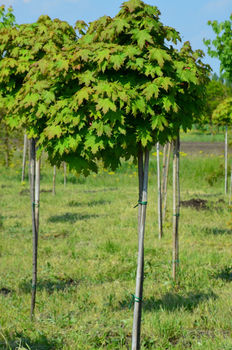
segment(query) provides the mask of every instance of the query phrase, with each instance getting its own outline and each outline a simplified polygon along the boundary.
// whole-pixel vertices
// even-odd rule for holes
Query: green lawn
[[[30,322],[30,287],[32,264],[32,237],[28,183],[20,184],[20,164],[18,160],[10,170],[0,169],[0,311],[0,349],[69,350],[130,349],[133,312],[130,295],[134,293],[137,256],[137,209],[133,209],[138,199],[136,167],[132,164],[126,163],[115,173],[102,170],[99,175],[92,175],[86,179],[69,174],[67,186],[63,185],[62,171],[58,171],[56,196],[52,196],[52,169],[43,162],[41,190],[38,288],[35,323]],[[173,283],[171,276],[172,242],[172,215],[171,178],[169,182],[168,212],[164,238],[158,241],[156,173],[155,155],[151,158],[145,245],[145,271],[142,325],[142,349],[193,349],[232,350],[232,263],[231,254],[232,242],[231,211],[223,194],[223,159],[219,157],[182,157],[181,162],[181,200],[188,200],[193,198],[206,200],[206,208],[198,210],[187,207],[181,207],[180,228],[180,269],[178,283]]]

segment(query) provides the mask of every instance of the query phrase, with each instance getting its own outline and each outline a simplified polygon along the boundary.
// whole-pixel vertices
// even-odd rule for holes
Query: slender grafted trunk
[[[159,235],[159,239],[161,239],[163,235],[162,217],[162,199],[161,186],[160,169],[160,158],[159,143],[158,141],[156,146],[157,150],[157,175],[158,193],[158,217]]]
[[[23,182],[25,180],[25,176],[26,160],[27,144],[27,136],[28,135],[24,134],[24,141],[23,154],[22,169],[22,174],[21,181]]]
[[[231,165],[231,169],[230,172],[231,170],[230,179],[230,188],[229,201],[229,205],[231,205],[232,199],[232,163]]]
[[[63,163],[64,169],[64,186],[66,186],[67,182],[67,167],[66,162]]]
[[[140,348],[141,319],[142,313],[142,308],[143,286],[144,264],[144,240],[145,228],[146,212],[147,196],[148,178],[149,156],[149,152],[146,148],[145,155],[144,166],[144,170],[140,169],[143,167],[141,160],[141,155],[138,155],[138,161],[139,173],[143,174],[143,184],[140,183],[139,188],[143,187],[142,188],[142,201],[139,200],[138,207],[139,205],[139,210],[140,220],[138,229],[139,233],[138,260],[137,263],[136,288],[134,298],[134,316],[133,320],[132,341],[132,350],[139,350]],[[141,180],[142,176],[139,176]]]
[[[31,306],[31,319],[35,318],[34,317],[34,314],[36,298],[37,275],[37,249],[38,239],[36,226],[35,207],[35,178],[36,158],[35,139],[31,139],[30,142],[30,180],[31,198],[32,218],[32,222],[33,244],[33,260],[32,281],[32,285]]]
[[[228,128],[226,125],[225,132],[225,195],[227,194],[228,190],[228,180],[227,182],[228,176]]]
[[[54,196],[56,193],[56,166],[54,166],[53,171],[53,191],[52,192]]]
[[[172,144],[173,143],[169,142],[167,148],[168,148],[167,151],[166,163],[164,177],[163,184],[164,182],[163,189],[163,193],[162,197],[163,203],[163,211],[162,215],[163,223],[165,222],[166,213],[167,203],[167,190],[168,176],[169,170],[170,158],[172,146]]]
[[[180,195],[179,174],[179,148],[180,150],[179,134],[177,138],[174,142],[173,161],[173,260],[172,265],[173,279],[176,280],[178,267],[179,267],[179,243],[178,230],[179,226],[180,204]]]

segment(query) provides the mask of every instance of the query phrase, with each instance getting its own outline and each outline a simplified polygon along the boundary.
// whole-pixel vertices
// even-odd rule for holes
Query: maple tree
[[[202,52],[192,50],[189,43],[185,43],[180,52],[171,46],[181,39],[177,31],[162,24],[159,19],[160,13],[156,7],[148,5],[139,0],[130,0],[122,4],[120,12],[113,18],[105,16],[87,25],[81,20],[75,24],[80,37],[77,42],[74,30],[67,25],[56,20],[52,21],[46,16],[41,17],[37,23],[32,25],[24,25],[21,29],[10,32],[5,40],[11,53],[1,61],[0,85],[4,87],[6,106],[9,111],[7,121],[12,126],[21,126],[27,129],[29,137],[36,139],[39,147],[46,150],[51,164],[59,166],[64,161],[70,166],[87,175],[91,171],[97,171],[97,160],[101,159],[106,167],[110,167],[114,170],[120,165],[121,159],[138,158],[139,184],[139,200],[138,204],[139,226],[139,245],[138,264],[134,311],[133,349],[139,349],[143,287],[143,272],[144,256],[143,245],[146,213],[149,151],[157,142],[164,143],[178,137],[179,128],[186,130],[191,127],[194,117],[202,108],[205,88],[203,84],[207,81],[208,67],[201,62]],[[35,54],[32,48],[32,43],[36,43]]]
[[[205,45],[208,47],[208,53],[211,57],[215,57],[219,58],[220,62],[220,71],[223,77],[224,77],[230,82],[232,82],[232,43],[231,39],[232,35],[232,13],[228,19],[221,23],[215,20],[213,21],[208,21],[208,23],[212,28],[216,36],[215,40],[204,40]]]
[[[32,220],[33,242],[33,262],[32,285],[31,310],[31,317],[33,320],[36,298],[37,274],[37,260],[38,242],[39,220],[40,165],[40,159],[36,157],[37,138],[35,134],[30,133],[35,115],[30,115],[28,121],[26,113],[19,115],[16,109],[17,106],[16,99],[21,90],[24,86],[24,82],[32,67],[47,54],[54,55],[61,50],[63,46],[76,40],[76,34],[73,28],[66,23],[56,19],[53,21],[47,16],[41,16],[36,23],[30,24],[0,26],[0,54],[1,58],[0,63],[0,89],[1,95],[0,104],[0,108],[4,110],[4,122],[11,127],[16,129],[23,128],[25,129],[30,138],[30,175],[31,197]],[[27,95],[25,99],[28,105],[38,103],[39,97],[39,91],[36,96]],[[41,85],[37,80],[37,88]],[[47,69],[44,65],[40,69]],[[49,100],[50,96],[44,97]],[[9,11],[11,16],[12,10]]]

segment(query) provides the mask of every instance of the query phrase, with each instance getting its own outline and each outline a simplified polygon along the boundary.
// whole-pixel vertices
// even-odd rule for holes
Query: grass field
[[[64,189],[62,171],[58,171],[56,196],[52,196],[52,169],[43,162],[41,188],[38,288],[35,323],[30,322],[30,290],[32,263],[32,241],[30,207],[28,183],[20,184],[20,161],[9,170],[0,168],[0,196],[1,200],[0,225],[0,349],[67,350],[130,349],[133,312],[130,295],[134,293],[137,256],[137,209],[133,208],[138,199],[136,167],[132,164],[125,164],[115,173],[102,170],[99,175],[91,175],[87,179],[69,174],[67,185]],[[142,349],[193,349],[232,350],[232,242],[231,211],[223,194],[223,156],[208,157],[201,155],[189,157],[183,153],[181,161],[181,200],[201,199],[202,206],[198,208],[188,207],[186,203],[181,206],[180,229],[180,268],[178,282],[173,284],[171,276],[172,242],[172,215],[171,178],[169,182],[168,213],[164,238],[158,241],[156,174],[155,155],[151,156],[145,247],[145,271],[142,325]]]

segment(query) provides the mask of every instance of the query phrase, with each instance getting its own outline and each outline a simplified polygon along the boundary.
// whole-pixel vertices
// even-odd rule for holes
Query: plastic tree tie
[[[134,208],[138,207],[139,204],[143,205],[147,205],[147,201],[138,201],[137,205],[135,206],[134,207]]]
[[[31,204],[35,207],[39,207],[40,206],[39,203],[32,202],[34,203]]]
[[[137,298],[134,294],[130,294],[132,295],[132,297],[129,307],[131,307],[133,302],[138,302],[138,303],[142,302],[142,298],[138,297]]]
[[[180,261],[178,260],[174,260],[171,262],[176,263],[178,263],[178,265]]]
[[[177,214],[173,214],[173,216],[179,217],[180,215],[178,212]]]

